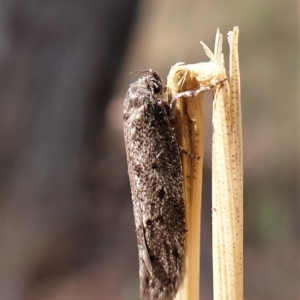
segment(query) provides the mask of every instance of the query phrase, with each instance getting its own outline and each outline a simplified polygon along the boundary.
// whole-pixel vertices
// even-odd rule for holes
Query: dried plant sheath
[[[173,66],[169,72],[167,85],[168,89],[168,98],[171,105],[178,97],[175,108],[173,124],[179,145],[199,159],[192,158],[190,155],[181,154],[183,168],[185,201],[186,223],[187,233],[185,247],[185,265],[182,283],[176,296],[175,300],[194,300],[199,299],[200,261],[200,232],[202,181],[203,172],[204,138],[204,115],[203,102],[204,92],[208,90],[214,90],[226,80],[226,75],[222,73],[219,66],[212,62],[187,65],[182,63],[178,63]]]
[[[164,87],[162,81],[156,72],[149,70],[130,86],[125,98],[123,111],[125,143],[131,189],[138,246],[140,282],[140,297],[145,300],[171,300],[175,296],[182,277],[185,231],[185,218],[183,192],[183,178],[179,150],[175,135],[169,121],[169,106],[163,101]]]

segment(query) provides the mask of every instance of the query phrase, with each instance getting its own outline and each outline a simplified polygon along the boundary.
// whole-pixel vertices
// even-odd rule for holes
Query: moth
[[[165,87],[159,75],[151,69],[141,72],[141,76],[130,86],[125,97],[123,111],[125,145],[132,198],[139,257],[140,297],[144,300],[172,300],[176,294],[182,278],[185,236],[186,231],[185,226],[184,192],[183,187],[183,175],[179,149],[175,134],[170,123],[170,106],[164,99]]]

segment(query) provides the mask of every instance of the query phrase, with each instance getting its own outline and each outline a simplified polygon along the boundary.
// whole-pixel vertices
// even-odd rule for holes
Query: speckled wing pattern
[[[141,77],[130,86],[125,98],[123,114],[125,143],[133,205],[135,224],[137,237],[139,260],[140,288],[140,297],[144,300],[172,300],[177,291],[182,277],[185,231],[185,219],[183,189],[183,179],[179,148],[173,131],[169,121],[168,114],[169,107],[163,100],[164,86],[158,74],[150,69],[142,73]]]

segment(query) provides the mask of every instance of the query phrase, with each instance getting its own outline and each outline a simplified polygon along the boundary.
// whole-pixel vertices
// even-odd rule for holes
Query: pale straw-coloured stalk
[[[233,31],[228,34],[230,49],[230,65],[228,82],[223,85],[220,89],[216,89],[214,96],[213,115],[213,134],[212,157],[212,199],[213,243],[213,266],[214,288],[214,300],[243,300],[243,153],[242,134],[241,113],[240,80],[238,56],[238,29],[236,26]],[[216,47],[215,57],[221,57],[221,47]],[[217,41],[221,39],[220,34]],[[217,42],[216,45],[221,43]]]
[[[181,286],[175,298],[177,300],[199,300],[200,260],[200,230],[201,208],[202,177],[204,142],[204,124],[203,93],[199,93],[196,97],[191,97],[187,94],[176,102],[175,118],[171,121],[177,135],[178,143],[183,150],[181,154],[183,168],[186,212],[186,230],[185,259],[184,274]],[[237,51],[237,36],[238,30],[236,26],[230,39],[231,59],[235,64],[231,63],[230,72],[230,80],[223,81],[226,77],[222,50],[222,36],[218,31],[216,36],[215,53],[212,53],[206,45],[202,43],[205,51],[211,62],[188,65],[181,63],[174,64],[169,73],[167,83],[169,103],[176,94],[188,91],[202,89],[214,86],[214,115],[213,120],[214,132],[213,169],[213,178],[217,174],[223,180],[228,177],[229,168],[221,172],[215,159],[223,160],[222,167],[226,161],[223,146],[216,144],[216,135],[220,136],[220,131],[216,126],[224,119],[223,115],[218,117],[219,106],[227,99],[233,98],[237,101],[239,97],[230,95],[239,95],[239,84],[238,57],[233,54],[233,50]],[[224,235],[228,232],[238,232],[242,237],[242,228],[236,226],[238,221],[242,224],[242,216],[236,216],[235,222],[231,218],[232,214],[221,214],[223,209],[231,212],[232,209],[228,207],[223,196],[225,192],[220,193],[213,190],[214,203],[213,208],[213,223],[214,286],[215,297],[228,289],[227,284],[233,283],[229,277],[237,272],[225,273],[229,270],[236,270],[236,261],[239,265],[239,276],[235,277],[235,290],[242,291],[242,241],[237,241],[231,236],[229,241]],[[226,253],[223,247],[231,245],[234,250],[233,254],[234,262],[230,266],[222,259],[220,253]],[[231,110],[240,108],[240,104],[231,104],[227,107],[228,99],[224,108],[229,110],[228,116],[237,124],[236,113]],[[238,188],[234,181],[231,191],[238,191],[233,195],[240,199],[242,195],[242,189]],[[241,172],[231,164],[228,168],[234,167],[234,175],[229,178],[238,178],[241,184]],[[237,143],[237,139],[241,139],[241,129],[238,135],[232,136],[232,143]],[[236,149],[232,154],[237,156],[241,164],[242,160]],[[220,191],[220,186],[214,181],[214,188]],[[227,228],[236,228],[224,231],[225,218]],[[221,198],[222,204],[216,204],[216,200]],[[240,298],[214,298],[218,299],[242,299]],[[242,213],[241,206],[237,210]],[[233,156],[232,158],[227,161],[233,162]],[[228,202],[231,207],[237,208]],[[227,126],[232,129],[233,125]],[[239,113],[239,122],[241,117]],[[219,150],[215,151],[217,146]],[[216,218],[217,216],[223,219]]]

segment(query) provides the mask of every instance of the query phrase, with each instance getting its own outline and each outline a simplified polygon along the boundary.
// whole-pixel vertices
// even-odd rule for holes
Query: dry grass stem
[[[228,82],[224,83],[223,87],[217,88],[214,96],[213,119],[213,135],[212,158],[213,178],[212,189],[213,193],[212,198],[213,230],[213,265],[214,287],[214,300],[243,300],[243,168],[242,129],[241,120],[240,81],[238,58],[238,29],[236,26],[233,31],[229,33],[230,55],[230,66]],[[222,50],[220,46],[222,38],[218,32],[217,34],[215,56],[221,65],[222,63]]]
[[[200,230],[201,208],[202,180],[204,145],[204,121],[203,98],[203,93],[199,93],[196,97],[191,97],[187,94],[186,96],[179,99],[176,104],[175,118],[172,122],[176,132],[179,145],[191,156],[183,152],[181,152],[184,178],[186,217],[186,225],[187,231],[185,249],[185,271],[183,281],[175,300],[197,300],[199,296],[200,264]],[[172,67],[168,76],[167,86],[168,88],[168,100],[170,101],[176,94],[188,91],[193,91],[216,84],[226,77],[221,74],[221,69],[213,62],[188,65],[178,63]]]
[[[213,247],[214,291],[215,299],[242,300],[243,288],[242,236],[243,231],[242,224],[243,219],[242,208],[242,145],[239,72],[237,46],[238,28],[234,27],[233,33],[229,33],[230,51],[230,64],[229,79],[224,81],[226,74],[222,49],[222,35],[217,31],[214,54],[205,44],[201,43],[210,60],[209,62],[186,65],[179,63],[175,64],[170,70],[167,82],[169,103],[178,94],[187,91],[194,91],[213,86],[214,98],[213,123],[214,128],[213,143]],[[203,92],[196,95],[186,92],[176,103],[175,116],[172,122],[176,132],[179,145],[185,150],[181,153],[183,165],[187,230],[185,250],[185,272],[181,286],[175,300],[199,300],[200,260],[200,230],[203,154],[204,148],[204,127]]]

